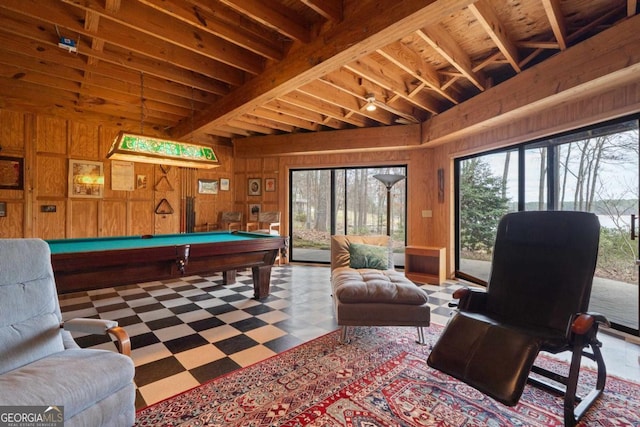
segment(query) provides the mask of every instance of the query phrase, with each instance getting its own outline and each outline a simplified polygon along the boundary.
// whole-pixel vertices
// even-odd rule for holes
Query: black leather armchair
[[[507,214],[499,223],[493,256],[491,273],[486,292],[468,288],[459,289],[453,296],[459,299],[458,310],[453,316],[434,347],[428,359],[429,365],[466,383],[509,407],[517,404],[527,382],[564,395],[565,426],[574,426],[603,391],[606,378],[606,367],[600,351],[601,344],[596,337],[599,324],[609,324],[601,314],[587,312],[597,257],[600,225],[596,216],[586,212],[536,211]],[[570,351],[572,356],[568,375],[560,375],[533,365],[540,351],[555,353]],[[583,398],[576,395],[582,355],[592,359],[597,363],[597,382],[593,390]],[[532,377],[531,372],[540,374]]]

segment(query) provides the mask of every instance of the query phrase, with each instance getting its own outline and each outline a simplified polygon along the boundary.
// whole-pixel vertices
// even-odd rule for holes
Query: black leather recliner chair
[[[606,368],[600,349],[601,345],[596,336],[599,324],[609,324],[601,314],[587,312],[597,257],[600,225],[596,216],[585,212],[553,211],[533,211],[507,214],[501,219],[497,233],[490,277],[486,291],[464,288],[457,290],[453,297],[459,299],[458,310],[453,316],[434,347],[428,359],[429,365],[464,382],[505,405],[512,406],[517,404],[527,382],[564,395],[564,411],[565,425],[574,426],[603,391],[606,378]],[[555,353],[566,351],[573,352],[568,375],[561,375],[533,365],[540,351]],[[597,362],[597,379],[595,387],[584,398],[576,395],[582,355]],[[531,371],[540,375],[532,377]]]

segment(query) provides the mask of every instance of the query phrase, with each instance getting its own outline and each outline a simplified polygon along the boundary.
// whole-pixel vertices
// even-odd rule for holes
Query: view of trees
[[[460,174],[460,222],[461,226],[460,233],[460,240],[461,250],[465,252],[479,252],[485,254],[491,252],[499,220],[508,210],[508,199],[506,195],[504,181],[498,176],[494,176],[489,165],[477,157],[464,162]]]
[[[367,168],[308,170],[300,170],[292,172],[293,242],[294,249],[312,248],[329,250],[332,215],[331,208],[332,181],[331,177],[333,172],[333,194],[335,194],[335,207],[334,218],[337,234],[386,234],[386,187],[372,176],[379,174],[395,174],[406,175],[406,167],[383,167],[379,168]],[[404,247],[406,185],[406,181],[402,180],[393,187],[391,200],[392,212],[392,231],[394,239]]]
[[[637,243],[630,239],[630,215],[638,212],[638,128],[615,132],[603,132],[598,135],[588,135],[584,139],[567,141],[551,141],[548,145],[525,149],[525,210],[547,210],[548,180],[551,175],[555,185],[552,191],[555,209],[588,211],[597,214],[601,223],[602,231],[597,275],[631,283],[637,283]],[[493,155],[481,156],[462,161],[460,167],[460,251],[462,259],[490,260],[493,241],[499,219],[507,212],[517,210],[517,192],[509,188],[509,169],[513,162],[512,154],[519,155],[514,151]],[[548,150],[552,150],[556,160],[554,170],[549,173]]]

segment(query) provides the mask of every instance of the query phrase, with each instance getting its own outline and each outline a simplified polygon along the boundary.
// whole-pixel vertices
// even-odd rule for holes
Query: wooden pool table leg
[[[228,284],[234,284],[236,281],[236,270],[234,269],[235,270],[224,271],[223,274],[223,284],[227,285]]]
[[[254,295],[255,299],[261,299],[269,296],[270,286],[270,281],[271,265],[266,265],[264,266],[252,267],[252,272],[254,287]]]

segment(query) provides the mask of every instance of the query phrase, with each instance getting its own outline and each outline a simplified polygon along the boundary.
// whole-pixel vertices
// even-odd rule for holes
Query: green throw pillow
[[[355,269],[366,268],[377,269],[384,270],[388,268],[388,248],[385,246],[381,246],[362,244],[352,244],[349,245],[350,263],[350,267]]]

